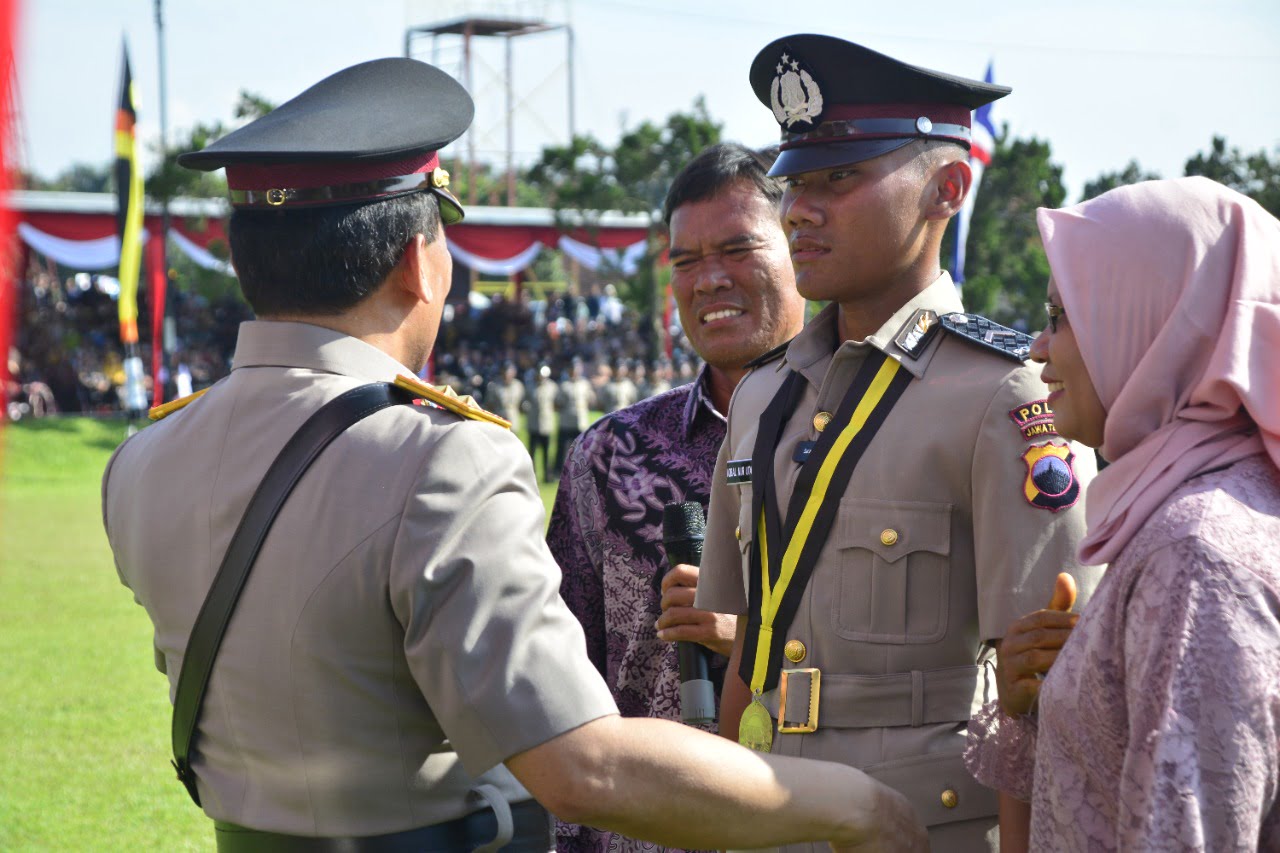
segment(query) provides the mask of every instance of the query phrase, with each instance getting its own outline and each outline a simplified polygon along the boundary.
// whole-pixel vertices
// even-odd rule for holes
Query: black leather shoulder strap
[[[196,619],[187,644],[176,691],[172,728],[173,766],[194,802],[200,806],[195,777],[190,765],[191,745],[215,658],[244,584],[266,537],[286,498],[321,451],[351,426],[366,417],[393,404],[412,402],[414,394],[387,383],[372,383],[349,391],[328,402],[312,415],[282,449],[249,502]]]

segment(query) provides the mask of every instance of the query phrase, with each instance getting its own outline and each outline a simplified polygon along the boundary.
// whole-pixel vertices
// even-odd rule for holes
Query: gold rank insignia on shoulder
[[[166,403],[150,408],[148,412],[148,418],[152,421],[158,421],[175,412],[183,408],[207,392],[210,389],[206,388],[183,397],[175,399]]]
[[[416,395],[421,399],[466,418],[490,422],[506,429],[511,429],[511,423],[497,415],[487,411],[478,405],[471,396],[460,396],[447,386],[439,387],[432,386],[412,377],[401,374],[397,376],[393,384]]]

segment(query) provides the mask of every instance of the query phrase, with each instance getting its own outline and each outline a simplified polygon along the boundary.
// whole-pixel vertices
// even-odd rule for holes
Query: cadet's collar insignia
[[[899,348],[911,358],[918,358],[935,334],[938,328],[938,315],[934,311],[927,309],[918,309],[896,335],[894,341]]]
[[[1053,411],[1049,406],[1046,399],[1038,399],[1021,404],[1008,412],[1009,417],[1019,429],[1026,440],[1032,440],[1058,434],[1053,419]]]
[[[1027,473],[1023,486],[1024,497],[1032,506],[1056,513],[1075,505],[1082,489],[1074,470],[1074,456],[1069,446],[1049,442],[1031,446],[1021,455],[1027,466]]]
[[[785,132],[804,132],[817,127],[824,109],[824,100],[820,87],[805,64],[789,51],[784,51],[775,66],[775,75],[770,88],[771,108],[776,119]]]
[[[743,485],[751,483],[752,473],[752,461],[749,457],[748,459],[734,460],[727,461],[725,470],[726,478],[727,485]]]
[[[940,323],[947,331],[996,353],[1018,362],[1024,362],[1028,358],[1033,338],[1029,335],[1001,325],[978,315],[956,312],[940,316]]]
[[[183,408],[208,391],[210,389],[206,388],[183,397],[175,399],[169,402],[150,408],[148,412],[148,418],[152,421],[158,421],[175,412]]]
[[[748,369],[753,369],[761,366],[776,360],[784,355],[793,338],[753,359],[744,365]]]
[[[414,394],[420,399],[469,419],[487,421],[507,429],[511,429],[511,423],[497,415],[485,410],[478,405],[471,396],[460,396],[450,388],[446,386],[439,388],[427,384],[413,377],[401,374],[397,376],[393,384]]]

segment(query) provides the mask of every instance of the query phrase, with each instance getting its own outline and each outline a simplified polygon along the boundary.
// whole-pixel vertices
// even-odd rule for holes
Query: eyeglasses
[[[1048,325],[1051,333],[1057,333],[1058,329],[1058,321],[1060,317],[1065,317],[1066,313],[1063,307],[1047,301],[1044,305],[1048,319]]]

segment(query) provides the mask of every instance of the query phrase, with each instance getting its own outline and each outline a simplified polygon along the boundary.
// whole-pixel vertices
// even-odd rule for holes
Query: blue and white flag
[[[975,111],[973,116],[971,150],[969,160],[973,174],[972,185],[957,217],[957,227],[951,266],[952,278],[958,286],[965,280],[964,271],[966,248],[970,222],[979,186],[985,169],[991,162],[995,146],[995,128],[991,113],[993,104],[986,104]],[[989,62],[984,79],[985,83],[994,83],[993,62]]]

